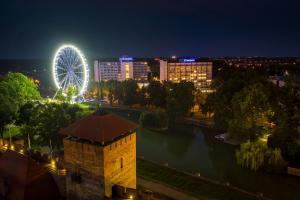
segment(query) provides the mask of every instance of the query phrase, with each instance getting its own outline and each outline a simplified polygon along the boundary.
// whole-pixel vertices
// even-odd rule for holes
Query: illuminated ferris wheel
[[[53,69],[53,75],[55,84],[58,89],[61,90],[64,95],[66,95],[67,90],[71,87],[75,88],[77,92],[74,94],[73,99],[79,96],[83,95],[87,88],[88,83],[89,75],[88,65],[84,56],[78,48],[72,45],[62,45],[57,51],[54,57],[52,71]]]

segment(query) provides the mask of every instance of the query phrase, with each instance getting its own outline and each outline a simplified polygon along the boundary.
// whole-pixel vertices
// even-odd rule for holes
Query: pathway
[[[137,178],[138,185],[139,185],[150,190],[154,192],[159,193],[172,198],[179,200],[199,200],[199,198],[194,197],[184,193],[172,188],[160,183],[147,180],[139,178]]]

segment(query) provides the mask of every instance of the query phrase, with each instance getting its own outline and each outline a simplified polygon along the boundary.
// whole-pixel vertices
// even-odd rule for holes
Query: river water
[[[191,126],[178,125],[172,129],[165,133],[156,132],[141,128],[137,129],[137,156],[142,156],[146,159],[154,161],[163,164],[168,163],[169,166],[182,170],[199,173],[203,176],[223,181],[227,181],[236,186],[254,192],[262,192],[265,196],[273,199],[292,200],[300,200],[300,178],[291,176],[265,173],[259,172],[255,172],[242,168],[236,164],[235,155],[235,147],[215,140],[212,135],[211,130]],[[137,122],[141,111],[124,110],[118,109],[109,109],[109,111],[127,118],[133,121]]]

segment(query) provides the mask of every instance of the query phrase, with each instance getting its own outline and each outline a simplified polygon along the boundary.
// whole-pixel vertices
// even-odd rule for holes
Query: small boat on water
[[[226,133],[222,133],[224,134],[215,135],[214,138],[221,141],[225,141],[226,137]]]

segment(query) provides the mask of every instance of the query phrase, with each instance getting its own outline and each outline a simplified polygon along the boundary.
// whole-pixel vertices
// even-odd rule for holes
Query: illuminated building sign
[[[122,62],[127,62],[125,61],[129,62],[127,61],[133,61],[133,58],[129,57],[124,57],[120,58],[121,63]]]
[[[183,62],[195,62],[195,59],[191,58],[187,59],[181,59],[178,61]]]

